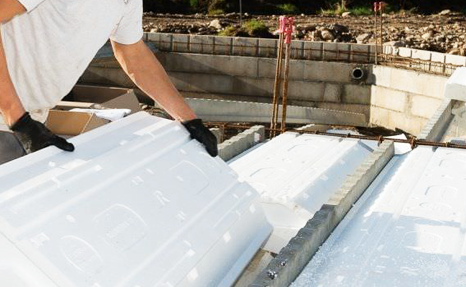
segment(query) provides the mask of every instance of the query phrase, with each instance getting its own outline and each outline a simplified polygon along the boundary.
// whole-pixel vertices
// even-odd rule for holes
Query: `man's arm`
[[[191,135],[191,137],[204,145],[207,152],[214,158],[218,154],[216,137],[203,124],[201,119],[197,119],[193,110],[187,105],[182,97],[171,82],[167,74],[152,52],[141,39],[139,42],[129,45],[120,44],[112,41],[113,48],[117,59],[125,71],[138,87],[150,96],[174,118],[182,123]]]
[[[12,19],[15,16],[23,13],[27,11],[26,10],[24,6],[17,0],[2,0],[0,3],[0,24],[5,23]]]
[[[117,59],[124,70],[137,86],[158,103],[162,107],[175,119],[182,122],[191,120],[196,118],[194,111],[187,105],[182,97],[172,83],[164,69],[151,51],[142,40],[132,45],[124,45],[112,41],[112,45]]]
[[[6,123],[11,126],[25,113],[24,109],[12,83],[8,70],[1,37],[0,38],[0,109]],[[2,0],[0,3],[0,30],[1,28],[1,24],[5,23],[15,16],[23,13],[27,10],[16,0]]]
[[[9,74],[6,58],[1,37],[0,38],[0,110],[6,123],[11,129],[27,153],[31,153],[46,147],[53,145],[65,151],[73,151],[75,147],[64,139],[57,136],[50,132],[43,124],[32,119],[29,114],[25,110],[17,94]],[[0,0],[0,30],[2,24],[7,22],[15,16],[23,13],[26,11],[25,7],[16,0]]]

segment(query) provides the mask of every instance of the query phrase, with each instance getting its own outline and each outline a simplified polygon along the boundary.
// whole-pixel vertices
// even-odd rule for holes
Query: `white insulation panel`
[[[191,140],[186,130],[178,123],[150,116],[141,112],[70,140],[76,145],[76,151],[70,154],[52,147],[0,166],[0,285],[10,287],[86,287],[231,286],[269,235],[272,230],[261,209],[258,193],[246,183],[239,182],[235,173],[219,158],[211,158],[197,141]]]
[[[445,85],[445,98],[447,98],[461,101],[466,102],[466,67],[459,67],[461,68],[457,68],[447,81]]]
[[[364,194],[361,199],[337,228],[291,287],[317,286],[337,286],[341,287],[358,286],[364,287],[375,286],[404,286],[417,287],[466,286],[466,191],[466,150],[425,147],[418,147],[410,153],[395,157]]]
[[[274,232],[265,248],[270,251],[277,252],[288,243],[288,242],[338,189],[349,174],[353,173],[366,157],[371,154],[372,149],[358,139],[346,139],[328,136],[310,135],[301,135],[289,132],[279,136],[231,163],[230,166],[239,174],[240,178],[251,184],[261,195],[261,201],[269,221],[274,227]]]

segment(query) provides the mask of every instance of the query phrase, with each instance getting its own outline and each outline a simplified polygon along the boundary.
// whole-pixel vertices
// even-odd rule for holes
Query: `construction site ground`
[[[425,15],[401,13],[384,15],[384,42],[390,42],[394,44],[412,48],[457,54],[464,54],[466,15],[451,12],[444,15]],[[239,26],[240,18],[238,14],[214,15],[205,15],[199,14],[191,15],[146,13],[144,20],[144,27],[146,32],[159,32],[189,34],[216,35],[224,28],[230,26]],[[314,34],[312,34],[314,27],[318,30],[328,29],[336,35],[343,25],[346,37],[337,37],[327,41],[348,42],[358,42],[369,43],[373,41],[374,23],[374,16],[351,16],[347,17],[337,16],[309,15],[295,15],[296,35],[298,39],[313,40]],[[243,21],[254,19],[263,22],[273,33],[277,28],[278,16],[274,15],[266,16],[248,15],[243,17]],[[218,20],[223,28],[216,29],[209,26],[213,20]]]

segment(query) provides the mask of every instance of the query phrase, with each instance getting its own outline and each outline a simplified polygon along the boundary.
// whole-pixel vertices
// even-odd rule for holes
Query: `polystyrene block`
[[[366,157],[371,154],[372,149],[358,140],[316,135],[300,135],[296,133],[285,133],[256,149],[230,164],[240,177],[251,184],[261,195],[261,201],[268,219],[274,227],[274,233],[265,247],[269,251],[278,252],[306,223],[338,189],[348,175],[352,173]]]
[[[418,147],[409,153],[395,157],[367,190],[359,201],[347,215],[291,287],[324,286],[334,286],[343,287],[356,286],[367,287],[371,286],[386,287],[399,286],[422,287],[453,286],[466,286],[465,270],[466,266],[466,239],[465,235],[466,201],[465,185],[466,163],[466,150],[446,148]]]
[[[150,116],[142,112],[71,139],[77,150],[71,154],[51,147],[1,166],[0,173],[0,286],[17,287],[47,287],[51,286],[68,287],[230,286],[270,234],[272,228],[267,222],[260,205],[258,193],[246,183],[239,182],[235,173],[219,158],[211,158],[197,141],[191,140],[187,131],[178,123]]]
[[[466,68],[464,67],[460,67],[462,68],[457,68],[447,81],[445,85],[445,98],[447,98],[466,102]]]

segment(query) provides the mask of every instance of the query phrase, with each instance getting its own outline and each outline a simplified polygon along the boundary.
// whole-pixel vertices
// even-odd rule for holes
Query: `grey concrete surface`
[[[222,136],[222,132],[221,129],[217,128],[212,128],[209,130],[213,133],[217,140],[217,143],[220,144],[223,140]]]
[[[199,117],[206,121],[221,122],[254,122],[261,123],[270,122],[272,110],[272,104],[258,103],[252,102],[229,101],[191,98],[185,100],[194,110]],[[367,121],[365,115],[358,113],[354,113],[334,110],[295,106],[287,106],[287,123],[305,124],[308,123],[335,125],[358,126],[367,126]],[[281,120],[281,108],[280,106],[279,113]]]
[[[444,86],[448,77],[385,66],[372,65],[371,54],[375,47],[368,45],[354,45],[338,43],[327,43],[294,41],[293,46],[295,60],[291,60],[288,104],[294,106],[315,107],[363,114],[366,118],[366,125],[381,126],[391,129],[399,129],[417,136],[442,103]],[[175,85],[185,97],[205,98],[266,103],[270,103],[272,99],[276,61],[271,54],[276,49],[276,41],[272,39],[256,39],[224,37],[176,35],[157,33],[145,35],[145,39],[163,51],[156,54],[168,72]],[[134,85],[115,61],[94,62],[81,79],[81,83],[119,86],[134,88]],[[403,48],[394,51],[391,47],[383,47],[386,53],[417,59],[430,59],[459,64],[466,64],[466,58]],[[351,78],[351,71],[357,67],[362,67],[367,73],[367,77],[361,81],[356,81]],[[355,61],[357,57],[361,63],[345,63],[341,61]],[[103,55],[109,54],[108,49],[104,50]],[[145,100],[139,92],[140,100]]]
[[[212,97],[227,99],[239,99],[245,101],[257,101],[259,97],[261,102],[272,102],[276,60],[264,58],[178,53],[157,53],[157,56],[166,69],[171,79],[183,95],[188,96],[193,93],[198,97]],[[288,100],[291,105],[316,106],[323,107],[326,103],[337,104],[331,108],[350,112],[363,113],[369,120],[369,109],[361,109],[361,106],[368,106],[370,102],[371,86],[370,79],[360,82],[355,82],[351,77],[351,70],[362,65],[330,62],[295,61],[291,61],[289,91]],[[91,65],[80,79],[80,83],[120,86],[135,88],[132,82],[115,61],[110,61],[104,63],[98,62]],[[364,67],[369,73],[371,67]]]
[[[373,74],[374,84],[371,89],[371,108],[370,123],[392,129],[400,129],[405,131],[414,135],[419,135],[424,127],[442,104],[444,92],[444,86],[448,78],[444,76],[425,74],[414,71],[405,70],[397,68],[380,66],[376,66],[372,68]]]
[[[276,49],[271,49],[271,47],[276,47],[277,39],[263,39],[251,38],[191,35],[156,33],[144,33],[144,40],[155,44],[162,50],[167,52],[212,53],[227,55],[249,56],[260,57],[276,57]],[[374,62],[375,45],[341,43],[313,42],[296,40],[292,42],[293,53],[292,57],[298,59],[302,59],[326,61],[349,61]],[[442,64],[462,66],[466,65],[466,57],[401,47],[385,46],[379,52],[400,57],[438,62],[439,66],[419,65],[419,69],[441,73],[445,72],[449,73],[454,72],[447,66],[442,66]]]
[[[225,162],[233,158],[249,149],[258,144],[264,141],[265,137],[265,127],[263,126],[257,125],[221,143],[218,147],[219,155]]]
[[[466,113],[466,107],[465,103],[461,101],[457,101],[453,100],[451,104],[451,115],[448,114],[449,108],[445,109],[445,115],[449,118],[451,118],[450,122],[445,124],[445,129],[442,126],[439,138],[441,138],[442,142],[454,142],[460,144],[465,144],[466,140],[466,121],[465,117]],[[440,118],[439,122],[447,122],[442,114]]]
[[[365,160],[353,174],[348,176],[345,182],[342,186],[334,195],[314,216],[280,252],[259,275],[249,287],[285,287],[292,283],[318,250],[321,245],[328,237],[334,229],[341,221],[354,204],[369,186],[386,165],[394,157],[394,144],[390,141],[385,141],[374,151],[370,157]]]
[[[419,133],[418,139],[429,141],[437,141],[441,140],[453,118],[452,110],[455,100],[445,99],[441,105],[434,114],[424,127],[420,134]]]

